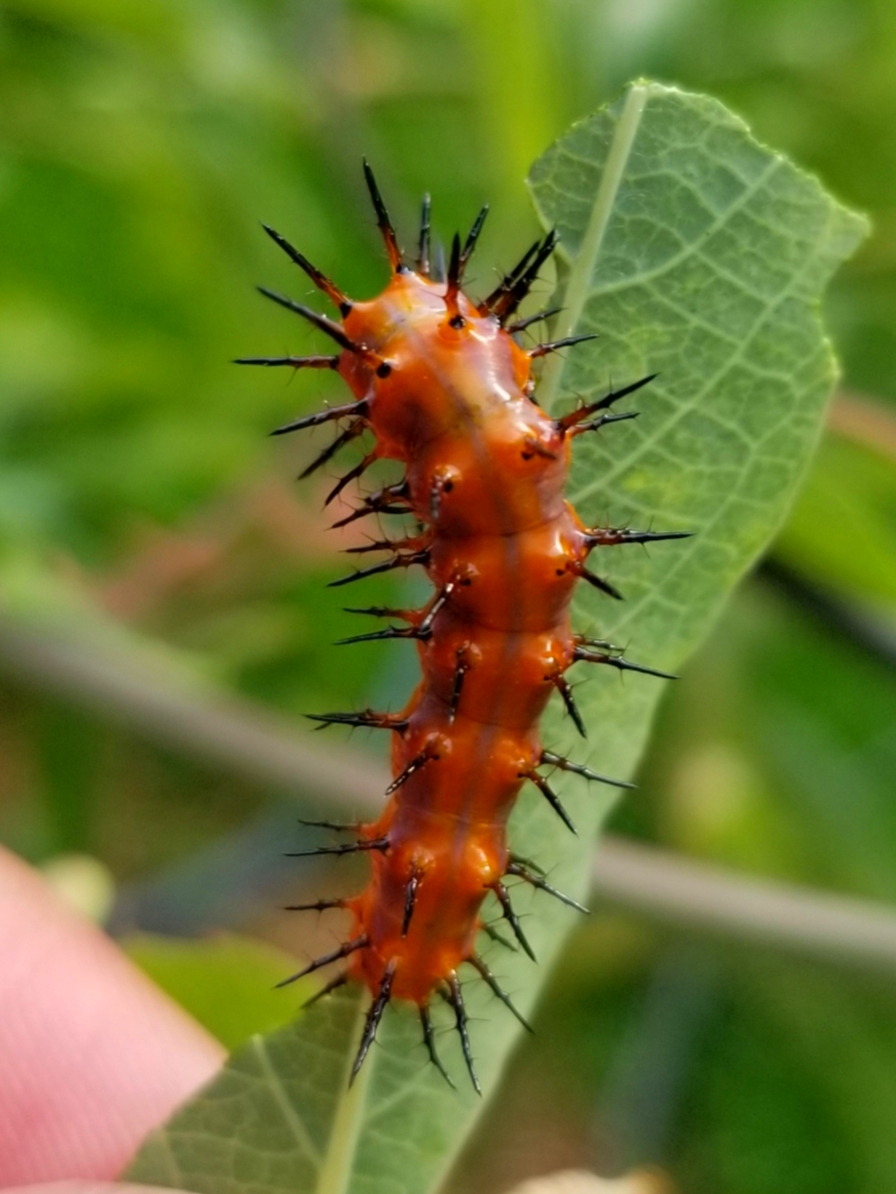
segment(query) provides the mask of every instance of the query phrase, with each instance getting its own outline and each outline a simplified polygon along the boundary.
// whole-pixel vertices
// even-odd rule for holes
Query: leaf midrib
[[[337,1104],[332,1127],[315,1188],[315,1194],[346,1194],[350,1187],[367,1098],[367,1093],[376,1061],[376,1051],[372,1050],[354,1081],[351,1081],[351,1068],[355,1053],[350,1049],[347,1054],[345,1071],[342,1077],[342,1091]],[[366,1016],[363,1001],[359,1000],[355,1028],[351,1040],[356,1043],[359,1039]]]
[[[564,296],[564,306],[558,317],[554,338],[566,338],[577,327],[588,296],[591,281],[617,195],[650,93],[650,87],[636,84],[629,90],[612,142],[587,228],[578,254],[570,271]],[[556,398],[564,362],[558,353],[548,361],[539,386],[539,402],[549,412]]]

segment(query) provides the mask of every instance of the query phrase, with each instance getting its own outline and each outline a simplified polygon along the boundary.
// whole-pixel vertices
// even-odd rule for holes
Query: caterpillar
[[[335,355],[240,358],[239,364],[337,370],[351,390],[352,400],[291,421],[271,433],[278,436],[333,422],[339,434],[302,475],[325,465],[341,448],[371,431],[376,442],[330,491],[328,503],[379,458],[400,461],[405,477],[368,495],[337,526],[368,516],[412,515],[417,532],[349,551],[383,550],[387,559],[333,582],[335,587],[392,569],[423,566],[435,592],[420,610],[371,609],[352,611],[390,618],[388,627],[343,641],[404,638],[416,641],[423,678],[401,714],[365,712],[314,715],[319,724],[377,727],[392,734],[392,779],[378,820],[357,826],[317,825],[355,831],[354,840],[301,854],[367,853],[372,869],[366,889],[351,898],[292,906],[298,910],[344,907],[353,919],[346,942],[283,981],[283,986],[344,958],[348,968],[321,988],[311,1002],[351,980],[365,984],[372,996],[352,1070],[353,1080],[366,1058],[387,1005],[394,999],[417,1005],[428,1058],[451,1084],[436,1049],[429,1003],[436,994],[450,1005],[472,1086],[479,1093],[458,970],[468,963],[527,1028],[526,1022],[475,949],[481,929],[512,945],[482,918],[483,901],[492,892],[518,946],[535,959],[504,880],[514,877],[583,911],[579,903],[554,888],[534,862],[515,856],[507,842],[507,820],[523,783],[532,782],[573,833],[574,825],[540,767],[572,772],[589,781],[631,787],[541,747],[538,724],[547,702],[556,691],[582,737],[587,732],[564,673],[579,661],[665,678],[669,675],[632,662],[614,645],[574,633],[569,617],[573,587],[581,579],[614,600],[622,595],[586,564],[593,549],[683,537],[687,534],[584,526],[564,496],[573,439],[636,415],[611,409],[656,376],[648,375],[555,418],[535,401],[534,361],[594,337],[575,335],[525,348],[514,337],[557,311],[517,318],[518,309],[559,241],[555,231],[536,241],[489,295],[476,303],[463,290],[463,277],[489,209],[484,205],[464,242],[455,234],[446,268],[432,253],[429,196],[424,197],[415,266],[408,265],[368,162],[364,172],[392,274],[383,292],[369,301],[353,301],[273,228],[263,225],[268,235],[335,305],[340,322],[262,286],[262,295],[313,324],[340,349]]]

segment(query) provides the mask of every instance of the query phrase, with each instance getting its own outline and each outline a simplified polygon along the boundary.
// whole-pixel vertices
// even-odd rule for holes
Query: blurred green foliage
[[[287,1000],[273,988],[290,970],[293,962],[289,954],[265,943],[229,933],[220,933],[199,943],[146,934],[135,935],[121,942],[127,953],[151,978],[231,1051],[243,1044],[253,1033],[273,1031],[291,1019],[304,996],[301,990]]]
[[[252,290],[259,281],[304,297],[309,289],[260,233],[260,218],[278,227],[353,294],[370,294],[383,277],[382,253],[360,184],[359,157],[369,155],[407,240],[421,192],[432,190],[439,235],[465,227],[486,197],[494,206],[477,267],[483,281],[531,240],[535,225],[521,181],[532,159],[568,124],[642,73],[715,94],[748,119],[757,135],[817,172],[847,204],[873,215],[875,234],[835,283],[827,310],[851,395],[865,396],[869,418],[835,418],[801,499],[775,549],[775,562],[814,591],[833,592],[845,617],[827,621],[797,587],[759,578],[739,597],[665,709],[639,792],[619,807],[615,827],[731,866],[882,899],[894,899],[896,712],[892,651],[896,579],[896,205],[896,6],[870,0],[259,0],[1,0],[0,38],[0,605],[24,614],[65,607],[73,621],[113,617],[191,671],[288,712],[346,706],[408,691],[412,656],[368,648],[345,660],[329,645],[350,624],[323,583],[342,568],[318,510],[325,485],[291,485],[316,446],[266,441],[267,428],[339,392],[338,381],[319,374],[280,384],[230,366],[232,356],[312,349],[314,333],[275,314]],[[660,1162],[688,1194],[877,1191],[895,1186],[896,1032],[891,985],[601,918],[573,944],[543,1008],[540,1040],[524,1051],[458,1179],[458,1189],[501,1189],[520,1174],[556,1164]],[[122,882],[182,860],[263,810],[270,795],[159,752],[123,730],[0,675],[0,836],[35,860],[77,849],[100,855]],[[385,581],[370,600],[399,594]]]

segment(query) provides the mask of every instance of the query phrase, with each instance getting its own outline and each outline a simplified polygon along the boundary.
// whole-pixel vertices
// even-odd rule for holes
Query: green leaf
[[[555,411],[651,372],[661,376],[637,396],[643,417],[577,440],[570,495],[585,521],[690,530],[694,539],[657,544],[648,554],[635,547],[605,549],[594,567],[620,584],[628,600],[620,604],[582,587],[576,603],[576,626],[629,645],[631,658],[662,669],[678,668],[707,631],[729,593],[780,524],[809,460],[836,368],[819,319],[819,294],[832,271],[860,240],[865,224],[827,197],[817,182],[751,139],[744,125],[713,100],[649,83],[637,83],[614,105],[577,125],[537,162],[530,181],[539,214],[562,235],[557,336],[595,330],[602,338],[555,356],[543,380],[539,398]],[[318,1194],[417,1194],[432,1188],[456,1154],[480,1107],[466,1083],[454,1034],[439,1034],[442,1054],[460,1089],[454,1094],[426,1060],[412,1008],[391,1008],[360,1078],[349,1091],[346,1079],[366,1000],[354,992],[322,1002],[293,1026],[242,1049],[207,1090],[153,1135],[127,1174],[131,1179],[223,1194],[312,1191]],[[611,775],[627,777],[636,765],[663,681],[579,664],[577,699],[593,735],[582,745],[556,708],[545,721],[545,742]],[[587,890],[594,834],[610,803],[609,789],[555,779],[581,834],[573,840],[541,798],[524,791],[510,826],[514,850],[535,856],[558,886],[579,897]],[[492,945],[483,952],[525,1012],[575,916],[543,894],[514,893],[541,965]],[[477,1069],[490,1094],[519,1028],[480,982],[466,986]]]

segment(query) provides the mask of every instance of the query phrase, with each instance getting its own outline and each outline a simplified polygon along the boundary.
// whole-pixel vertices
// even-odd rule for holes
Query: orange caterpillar
[[[584,527],[564,497],[572,438],[632,415],[608,413],[612,403],[650,381],[649,376],[559,418],[550,418],[533,399],[532,360],[591,337],[577,336],[524,350],[513,335],[551,313],[509,323],[558,240],[553,232],[535,245],[487,298],[476,304],[461,291],[462,276],[488,210],[483,208],[463,246],[455,235],[445,279],[430,267],[429,197],[424,202],[416,269],[407,266],[367,162],[363,166],[393,273],[384,291],[370,302],[352,302],[272,228],[265,230],[332,300],[343,319],[340,324],[264,288],[261,293],[314,323],[342,349],[337,356],[251,358],[238,363],[336,369],[349,384],[355,401],[293,421],[274,435],[338,420],[345,428],[305,475],[365,431],[374,433],[375,445],[332,491],[330,499],[378,458],[399,460],[407,467],[405,480],[370,496],[338,526],[368,514],[411,514],[424,529],[409,538],[372,544],[392,554],[386,561],[338,581],[337,585],[388,569],[422,564],[435,587],[434,597],[420,611],[366,610],[408,623],[352,639],[416,638],[423,677],[402,714],[330,714],[317,721],[391,729],[393,780],[380,819],[357,828],[357,841],[310,853],[369,852],[373,871],[367,889],[350,899],[308,905],[350,909],[354,928],[345,944],[285,981],[292,981],[343,957],[349,969],[321,990],[321,996],[351,978],[367,985],[373,996],[352,1076],[359,1071],[390,998],[417,1004],[429,1057],[447,1079],[435,1049],[428,1004],[436,992],[451,1004],[472,1083],[478,1092],[457,969],[471,963],[514,1014],[519,1015],[475,949],[484,898],[493,892],[520,946],[532,955],[503,880],[511,874],[578,907],[508,849],[505,825],[523,781],[533,781],[570,829],[573,825],[538,767],[561,768],[598,782],[615,782],[541,748],[538,722],[551,693],[558,691],[581,734],[585,731],[563,674],[577,660],[664,676],[626,661],[612,645],[578,637],[570,627],[569,604],[580,577],[614,598],[617,590],[585,567],[594,547],[680,537],[680,535]]]

